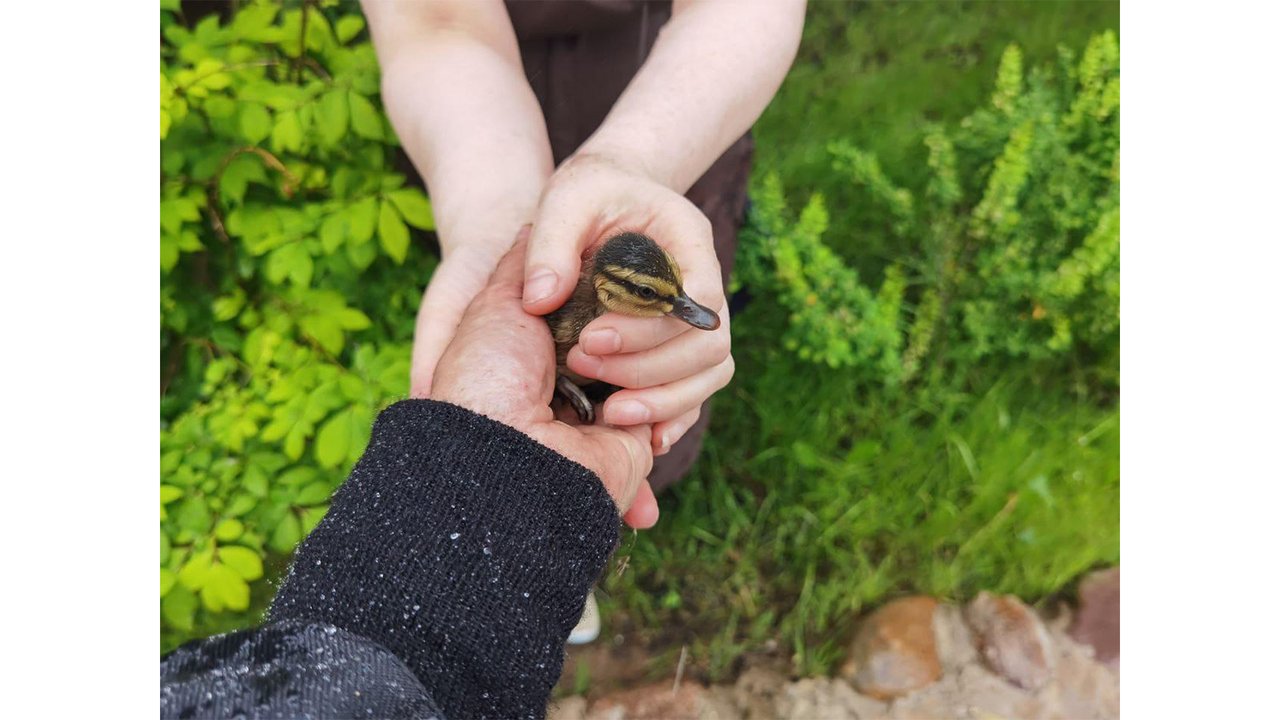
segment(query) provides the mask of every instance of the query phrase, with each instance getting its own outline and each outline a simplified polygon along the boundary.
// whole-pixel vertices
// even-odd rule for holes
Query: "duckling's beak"
[[[673,308],[668,314],[687,323],[693,327],[705,330],[716,330],[720,324],[720,319],[718,315],[706,307],[699,304],[683,293],[673,300]]]

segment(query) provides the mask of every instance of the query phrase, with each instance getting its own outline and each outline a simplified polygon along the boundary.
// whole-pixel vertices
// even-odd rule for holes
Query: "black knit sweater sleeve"
[[[421,399],[396,403],[378,417],[368,449],[334,497],[329,512],[301,546],[264,627],[189,644],[161,660],[162,717],[405,717],[496,718],[541,717],[563,664],[563,645],[617,540],[619,516],[596,475],[507,426],[455,406]]]

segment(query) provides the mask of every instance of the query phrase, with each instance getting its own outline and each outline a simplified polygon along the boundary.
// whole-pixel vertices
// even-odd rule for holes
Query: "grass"
[[[1014,593],[1035,602],[1059,591],[1092,566],[1119,562],[1119,408],[1089,390],[1087,367],[1068,375],[1033,366],[977,370],[930,397],[860,393],[832,373],[805,372],[770,333],[786,320],[761,297],[735,320],[736,382],[717,399],[711,436],[694,475],[661,499],[664,515],[657,529],[623,540],[626,571],[605,581],[601,599],[607,630],[651,647],[650,675],[669,675],[682,645],[689,646],[691,669],[712,680],[730,677],[747,654],[766,652],[782,657],[797,675],[826,674],[839,664],[857,614],[896,596],[920,591],[961,602],[982,589]],[[830,171],[827,142],[842,137],[877,153],[894,180],[916,190],[924,181],[903,168],[925,168],[920,140],[926,121],[953,122],[987,100],[1001,51],[1016,39],[1031,67],[1054,59],[1059,43],[1079,49],[1093,33],[1118,26],[1118,4],[1085,2],[865,3],[813,2],[797,64],[757,128],[757,172],[776,171],[796,201],[821,191],[833,213],[826,241],[867,277],[904,252],[861,213],[844,181]]]

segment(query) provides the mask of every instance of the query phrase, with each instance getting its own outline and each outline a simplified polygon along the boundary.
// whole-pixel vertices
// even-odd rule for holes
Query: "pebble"
[[[1052,677],[1054,659],[1051,640],[1043,623],[1036,614],[1016,597],[1008,595],[994,595],[983,591],[965,609],[965,617],[973,631],[977,646],[983,658],[992,670],[1021,688],[1034,690],[1040,688]]]
[[[1070,636],[1079,643],[1092,647],[1096,658],[1114,670],[1118,670],[1120,651],[1120,567],[1093,572],[1082,581],[1078,590],[1079,607],[1070,629]]]
[[[938,605],[935,599],[925,596],[913,596],[892,601],[867,617],[861,625],[855,638],[849,660],[842,674],[851,679],[855,688],[862,693],[881,700],[897,697],[935,682],[942,674],[934,628],[934,615]]]

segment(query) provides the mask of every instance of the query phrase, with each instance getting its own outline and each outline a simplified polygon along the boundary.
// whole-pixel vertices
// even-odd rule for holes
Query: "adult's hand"
[[[658,519],[657,503],[646,478],[652,466],[649,425],[639,424],[618,428],[596,425],[572,425],[557,418],[550,406],[555,384],[554,342],[545,321],[524,311],[521,301],[528,231],[527,227],[465,312],[452,339],[435,368],[430,397],[463,407],[508,425],[598,474],[628,525],[635,528],[650,528]]]
[[[729,318],[709,220],[686,198],[650,177],[644,169],[608,156],[586,153],[571,157],[554,173],[543,194],[533,226],[524,269],[524,309],[542,315],[559,307],[570,296],[579,277],[583,255],[595,244],[622,230],[644,232],[667,250],[679,264],[687,295],[721,315],[720,328],[704,332],[672,318],[637,318],[608,313],[588,324],[567,359],[569,368],[580,375],[623,387],[605,402],[602,419],[612,426],[652,425],[651,446],[655,454],[664,454],[697,420],[702,402],[730,381],[735,367],[730,352]]]

